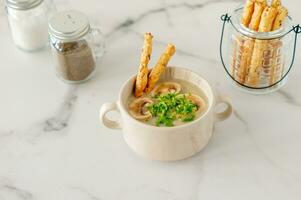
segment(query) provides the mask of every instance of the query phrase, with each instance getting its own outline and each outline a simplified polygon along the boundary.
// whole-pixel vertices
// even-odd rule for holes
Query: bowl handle
[[[121,129],[122,127],[120,122],[118,121],[114,121],[107,118],[106,115],[108,112],[115,111],[119,112],[119,109],[117,103],[107,103],[103,104],[100,110],[100,121],[107,127],[111,129]]]
[[[230,97],[226,96],[217,96],[217,104],[215,105],[220,104],[226,104],[227,108],[223,112],[215,113],[215,122],[218,122],[223,121],[230,117],[233,111],[233,107],[232,106]]]

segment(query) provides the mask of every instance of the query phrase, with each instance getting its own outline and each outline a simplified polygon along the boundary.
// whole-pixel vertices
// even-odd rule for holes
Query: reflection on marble
[[[233,200],[266,199],[281,200],[285,199],[299,200],[301,195],[301,171],[300,142],[301,94],[297,87],[300,83],[301,69],[297,67],[301,64],[301,52],[297,52],[296,63],[287,83],[280,91],[264,96],[252,96],[234,88],[225,74],[219,60],[218,49],[221,26],[220,16],[234,9],[242,1],[236,0],[164,0],[142,1],[135,0],[119,1],[88,0],[84,1],[54,0],[59,10],[68,9],[78,9],[87,14],[93,24],[101,27],[106,39],[107,53],[101,61],[95,78],[83,85],[66,85],[55,77],[50,53],[47,49],[33,54],[21,52],[12,43],[4,10],[0,7],[0,31],[1,72],[0,85],[1,97],[0,106],[0,199],[11,200],[67,200],[111,200],[115,199],[132,200],[201,200]],[[126,145],[120,132],[107,129],[98,122],[98,110],[101,104],[116,100],[120,86],[136,71],[144,32],[152,32],[154,36],[153,58],[150,65],[153,65],[168,42],[173,42],[177,47],[177,52],[170,64],[176,66],[184,66],[206,77],[216,88],[218,92],[232,96],[235,111],[230,120],[216,125],[214,136],[206,149],[196,156],[179,162],[165,163],[144,160],[135,155]],[[301,22],[300,3],[293,0],[282,0],[290,10],[296,24]]]

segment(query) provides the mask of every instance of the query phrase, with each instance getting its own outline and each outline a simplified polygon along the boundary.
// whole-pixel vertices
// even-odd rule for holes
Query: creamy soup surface
[[[140,98],[136,98],[133,94],[129,96],[127,102],[129,114],[134,118],[140,121],[153,126],[167,127],[178,126],[188,123],[195,120],[201,116],[206,112],[208,105],[208,101],[206,96],[200,88],[193,84],[187,81],[176,79],[166,81],[164,80],[158,82],[153,90],[148,94],[146,94]]]

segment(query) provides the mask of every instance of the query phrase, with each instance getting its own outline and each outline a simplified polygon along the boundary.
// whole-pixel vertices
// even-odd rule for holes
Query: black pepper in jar
[[[57,61],[56,68],[58,74],[64,79],[70,81],[81,81],[87,79],[91,75],[95,68],[95,63],[92,51],[88,44],[84,39],[79,41],[71,42],[60,42],[53,45],[53,53],[54,57]]]
[[[99,56],[98,49],[99,43],[101,36],[99,29],[91,28],[87,17],[82,13],[78,11],[73,10],[69,10],[58,13],[51,18],[48,25],[49,29],[50,43],[55,63],[55,67],[57,75],[63,80],[68,83],[81,83],[89,79],[93,73],[96,67],[95,58]]]

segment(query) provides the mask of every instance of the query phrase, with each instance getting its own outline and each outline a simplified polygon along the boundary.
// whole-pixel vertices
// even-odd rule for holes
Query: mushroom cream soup
[[[193,121],[203,115],[207,109],[207,99],[201,89],[189,82],[182,80],[174,79],[167,81],[162,81],[158,82],[151,92],[142,96],[137,98],[132,94],[128,99],[128,110],[131,116],[137,120],[141,121],[147,124],[155,126],[166,127],[178,126]]]

